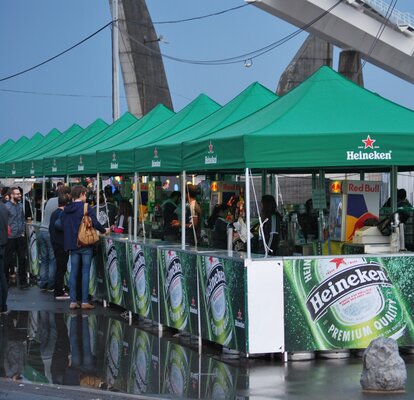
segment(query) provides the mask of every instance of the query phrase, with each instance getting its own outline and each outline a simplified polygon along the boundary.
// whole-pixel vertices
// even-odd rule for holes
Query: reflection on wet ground
[[[132,325],[120,317],[122,310],[99,307],[92,312],[69,312],[63,302],[65,306],[57,311],[41,307],[45,310],[15,311],[0,318],[0,375],[19,382],[79,386],[83,388],[166,398],[185,398],[208,399],[233,398],[241,399],[266,398],[293,399],[308,398],[363,399],[368,397],[361,392],[359,381],[362,365],[361,359],[355,357],[344,360],[318,360],[283,364],[279,357],[233,358],[225,357],[218,347],[204,345],[200,356],[196,343],[171,331],[164,331],[161,337],[156,327],[134,320]],[[399,400],[413,398],[414,388],[414,365],[410,358],[406,358],[408,374],[407,393],[392,397]]]

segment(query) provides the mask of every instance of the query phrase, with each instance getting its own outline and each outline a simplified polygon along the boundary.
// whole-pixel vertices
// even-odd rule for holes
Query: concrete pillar
[[[364,87],[364,84],[362,71],[361,56],[359,52],[354,50],[343,50],[340,54],[339,59],[338,72],[350,80],[362,87]]]
[[[313,35],[309,35],[286,69],[281,76],[276,92],[279,95],[283,95],[304,81],[318,69],[322,66],[327,66],[332,67],[333,51],[333,46],[328,42]]]

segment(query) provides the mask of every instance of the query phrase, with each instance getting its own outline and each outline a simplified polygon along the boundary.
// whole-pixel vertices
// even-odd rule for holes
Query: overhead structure
[[[129,112],[139,118],[146,114],[160,103],[173,110],[172,102],[164,67],[159,45],[160,40],[155,31],[145,0],[117,0],[118,6],[118,23],[114,26],[119,28],[119,56]],[[112,0],[108,1],[112,4]]]
[[[380,0],[322,0],[245,0],[260,8],[301,28],[345,50],[354,50],[360,52],[363,59],[409,82],[414,83],[414,16],[394,10],[388,16],[388,10],[391,11],[391,5]]]

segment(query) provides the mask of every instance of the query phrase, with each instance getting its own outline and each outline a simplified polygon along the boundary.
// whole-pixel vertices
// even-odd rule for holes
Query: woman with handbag
[[[73,187],[71,190],[72,203],[65,207],[62,217],[62,223],[64,230],[64,247],[66,251],[69,251],[71,259],[71,269],[69,281],[70,309],[74,309],[81,308],[87,310],[95,307],[88,302],[89,280],[89,275],[93,254],[93,246],[98,239],[95,229],[104,234],[109,234],[109,228],[105,228],[99,223],[93,210],[86,202],[86,197],[87,189],[83,186],[79,185]],[[80,306],[76,301],[77,277],[81,266],[82,264],[82,303]]]

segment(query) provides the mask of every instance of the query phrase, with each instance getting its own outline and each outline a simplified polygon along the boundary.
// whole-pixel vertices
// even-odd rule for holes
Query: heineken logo
[[[180,259],[176,256],[170,260],[170,261],[167,268],[167,273],[165,285],[165,293],[170,294],[172,289],[175,285],[172,284],[178,279],[181,279],[182,275],[182,268]]]
[[[114,151],[112,154],[112,160],[110,164],[110,169],[118,169],[118,163],[116,158],[116,154]]]
[[[154,149],[153,156],[154,154],[154,159],[152,159],[151,166],[151,167],[156,168],[160,168],[161,166],[161,160],[158,159],[158,151],[156,147]]]
[[[57,170],[56,159],[53,159],[52,172],[57,172]]]
[[[226,285],[226,280],[225,273],[223,267],[221,263],[217,263],[209,272],[208,280],[206,290],[206,299],[209,304],[212,300],[212,298],[217,290],[221,287]]]
[[[360,264],[348,269],[343,270],[323,281],[310,292],[306,300],[306,306],[313,321],[316,321],[324,315],[327,309],[349,294],[359,290],[364,287],[381,285],[392,286],[391,282],[385,272],[378,263],[372,263],[368,264]]]
[[[213,146],[212,142],[210,141],[208,148],[209,148],[208,152],[204,159],[205,166],[206,165],[213,164],[217,164],[217,155],[214,155]]]
[[[84,171],[83,158],[84,157],[80,156],[79,159],[78,171]]]
[[[34,162],[32,162],[31,165],[30,174],[34,174],[35,172]]]
[[[368,134],[366,139],[362,139],[361,141],[363,145],[358,146],[359,151],[347,151],[346,156],[347,160],[353,161],[360,160],[392,160],[392,150],[386,152],[376,151],[380,148],[378,145],[374,145],[377,140],[370,137]]]

